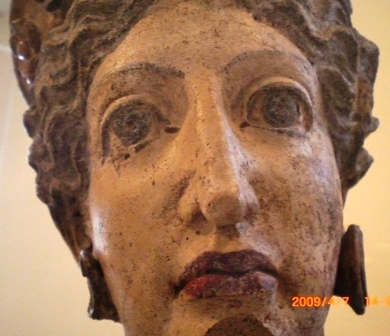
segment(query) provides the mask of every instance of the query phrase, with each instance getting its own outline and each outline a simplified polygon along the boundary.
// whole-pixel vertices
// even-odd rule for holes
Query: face
[[[319,85],[315,71],[300,50],[274,29],[256,21],[246,11],[233,6],[211,9],[198,3],[183,3],[154,9],[130,31],[118,48],[104,60],[95,77],[88,100],[88,118],[90,130],[91,176],[89,204],[91,222],[90,230],[95,256],[101,263],[112,297],[127,335],[321,335],[328,307],[297,308],[292,306],[293,296],[332,296],[342,229],[342,204],[339,178],[323,112]]]

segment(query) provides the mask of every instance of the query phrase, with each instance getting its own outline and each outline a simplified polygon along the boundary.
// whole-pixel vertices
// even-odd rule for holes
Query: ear
[[[88,247],[90,248],[84,249],[80,252],[80,264],[83,276],[88,279],[88,285],[91,297],[88,309],[88,312],[91,318],[99,320],[109,319],[119,323],[119,318],[118,313],[114,305],[99,262],[93,257],[92,246]]]
[[[358,225],[350,225],[347,230],[342,239],[337,274],[334,291],[334,295],[342,297],[348,297],[348,303],[357,315],[362,315],[365,311],[367,292],[364,262],[363,239],[363,234]]]
[[[73,0],[13,0],[11,7],[11,15],[10,20],[11,32],[10,43],[13,55],[13,60],[16,77],[19,85],[24,97],[30,106],[34,102],[32,90],[38,65],[43,43],[48,33],[54,28],[62,24],[67,11]]]

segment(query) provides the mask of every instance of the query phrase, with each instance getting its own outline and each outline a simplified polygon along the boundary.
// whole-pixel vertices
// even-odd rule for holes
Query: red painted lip
[[[268,257],[259,252],[251,250],[242,250],[223,254],[215,252],[206,252],[187,265],[179,279],[179,283],[177,289],[185,298],[191,300],[196,299],[209,298],[217,296],[260,296],[266,293],[274,292],[277,286],[276,275],[276,269]]]

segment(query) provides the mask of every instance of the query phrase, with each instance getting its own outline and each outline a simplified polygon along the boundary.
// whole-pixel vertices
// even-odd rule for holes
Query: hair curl
[[[86,103],[89,88],[95,73],[105,56],[114,51],[126,34],[145,14],[146,10],[155,0],[97,0],[92,2],[88,0],[66,0],[64,6],[53,6],[60,1],[50,1],[52,8],[62,12],[65,21],[51,31],[43,42],[29,110],[25,114],[25,124],[29,134],[33,139],[29,164],[37,171],[37,186],[39,198],[48,205],[53,219],[78,261],[80,249],[86,248],[90,241],[86,236],[82,211],[83,202],[87,197],[89,182],[88,141],[86,117]],[[350,19],[352,11],[349,0],[236,0],[237,4],[244,7],[253,14],[254,19],[274,27],[292,41],[305,55],[315,68],[321,85],[329,131],[341,179],[343,195],[365,174],[372,162],[372,158],[363,147],[365,137],[377,128],[378,122],[371,114],[373,103],[372,93],[378,64],[378,50],[376,45],[361,36],[352,26]]]

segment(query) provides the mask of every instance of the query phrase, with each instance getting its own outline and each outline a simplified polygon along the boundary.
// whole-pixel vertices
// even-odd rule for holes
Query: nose
[[[195,172],[179,204],[179,214],[185,222],[191,222],[200,212],[208,222],[218,226],[234,225],[257,214],[259,206],[256,195],[246,176],[252,164],[235,134],[226,112],[218,82],[208,80],[195,84],[194,104],[193,109],[196,140],[196,157],[192,167]]]

